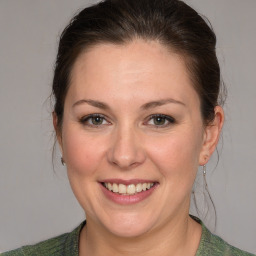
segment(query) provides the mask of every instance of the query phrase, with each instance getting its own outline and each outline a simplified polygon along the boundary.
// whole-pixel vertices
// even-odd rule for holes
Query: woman
[[[66,166],[71,186],[76,197],[86,214],[86,221],[72,232],[40,243],[33,246],[27,246],[3,255],[147,255],[251,255],[227,244],[220,238],[211,234],[199,219],[189,215],[190,197],[198,167],[203,165],[203,171],[217,145],[224,119],[223,109],[220,105],[220,72],[215,50],[216,39],[213,32],[202,18],[191,8],[182,2],[175,0],[107,0],[94,6],[85,9],[75,16],[61,36],[53,81],[53,94],[55,98],[55,105],[53,113],[53,123],[62,153],[61,162]]]

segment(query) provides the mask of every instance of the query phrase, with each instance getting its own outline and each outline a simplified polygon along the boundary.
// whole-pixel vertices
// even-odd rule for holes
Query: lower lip
[[[116,193],[111,192],[100,183],[101,188],[105,196],[110,200],[118,204],[125,205],[135,204],[140,202],[144,200],[150,196],[155,190],[158,185],[159,184],[156,184],[148,190],[144,191],[131,195],[124,195]]]

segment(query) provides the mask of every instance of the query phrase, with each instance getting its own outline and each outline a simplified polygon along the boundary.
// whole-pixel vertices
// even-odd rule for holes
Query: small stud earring
[[[64,160],[62,156],[61,159],[61,163],[64,167],[66,164]]]

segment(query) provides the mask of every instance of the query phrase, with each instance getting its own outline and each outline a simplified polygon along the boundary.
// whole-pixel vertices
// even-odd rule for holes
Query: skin
[[[100,44],[81,54],[73,66],[71,83],[65,100],[62,130],[57,131],[57,116],[53,114],[53,120],[61,150],[67,167],[68,175],[74,194],[86,213],[87,223],[80,236],[79,255],[166,255],[195,255],[201,237],[201,226],[189,217],[190,195],[198,167],[207,163],[217,144],[224,117],[222,107],[215,107],[215,120],[208,126],[204,127],[200,109],[200,101],[189,76],[182,58],[157,42],[151,41],[135,40],[124,45]],[[131,205],[121,205],[113,202],[105,197],[98,181],[114,178],[126,180],[133,179],[145,179],[155,181],[158,185],[152,194],[141,202]],[[94,125],[91,118],[84,121],[89,114],[100,114],[104,117],[100,125]],[[173,123],[162,117],[163,125],[158,125],[151,114],[161,114],[172,118]],[[102,104],[95,104],[95,101],[104,103],[104,109]],[[147,104],[151,102],[158,102],[158,104]]]

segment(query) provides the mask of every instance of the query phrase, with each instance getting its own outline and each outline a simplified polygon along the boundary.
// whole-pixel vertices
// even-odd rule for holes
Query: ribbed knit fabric
[[[196,256],[255,256],[255,254],[248,253],[230,245],[224,241],[224,240],[217,236],[212,234],[204,225],[202,222],[202,234],[201,239],[198,250],[197,251]]]
[[[80,232],[84,225],[85,225],[85,221],[82,223],[75,229],[72,232],[63,234],[59,236],[55,237],[33,245],[24,246],[18,249],[7,252],[1,254],[1,256],[78,256],[79,254],[79,238]]]
[[[1,256],[79,256],[79,238],[80,232],[84,225],[85,225],[85,221],[74,230],[70,233],[66,233],[57,237],[44,241],[34,245],[28,246],[24,246],[18,249],[1,254]],[[211,233],[199,219],[192,217],[202,225],[202,234],[200,243],[197,251],[196,256],[256,256],[256,255],[242,251],[230,245],[223,240],[219,237]]]

